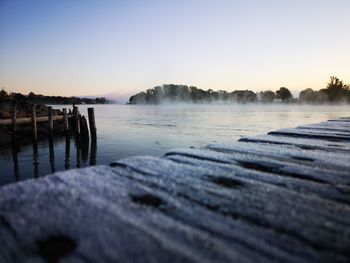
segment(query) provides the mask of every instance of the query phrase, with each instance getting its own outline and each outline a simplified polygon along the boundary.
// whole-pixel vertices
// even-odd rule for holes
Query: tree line
[[[31,91],[28,95],[24,95],[20,93],[8,92],[3,88],[0,91],[0,102],[9,100],[19,102],[25,102],[35,104],[106,104],[112,102],[103,97],[95,98],[84,98],[74,97],[52,96],[48,96],[37,94],[32,93]]]
[[[166,84],[161,86],[157,86],[144,92],[139,93],[130,97],[129,104],[157,104],[165,102],[183,102],[204,103],[208,103],[218,101],[226,102],[249,103],[260,101],[264,103],[270,103],[276,99],[286,102],[292,101],[293,98],[291,93],[286,87],[282,87],[275,92],[271,91],[265,91],[258,93],[256,93],[250,90],[236,90],[232,92],[229,92],[222,90],[215,91],[211,89],[206,91],[193,86]]]
[[[326,88],[315,91],[310,88],[304,90],[300,92],[299,97],[299,101],[302,103],[320,104],[329,103],[350,103],[350,84],[344,84],[338,77],[332,76],[327,84]]]
[[[130,97],[128,104],[156,104],[170,102],[201,103],[206,103],[222,101],[222,102],[245,103],[252,103],[256,102],[267,103],[271,103],[275,101],[279,101],[283,103],[290,103],[294,102],[319,104],[324,103],[334,103],[345,102],[350,103],[350,92],[349,85],[346,85],[336,77],[331,77],[327,87],[318,91],[307,89],[300,92],[299,96],[299,100],[293,98],[292,94],[288,88],[282,87],[275,91],[268,90],[256,93],[250,90],[237,90],[230,92],[222,90],[215,91],[211,89],[206,90],[206,91],[193,86],[166,84],[149,89],[144,92],[138,93]]]

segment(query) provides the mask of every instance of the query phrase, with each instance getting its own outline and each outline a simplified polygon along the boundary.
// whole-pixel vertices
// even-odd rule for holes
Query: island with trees
[[[0,102],[7,101],[11,100],[11,101],[31,103],[34,104],[67,104],[65,105],[72,104],[106,104],[112,102],[104,97],[90,98],[71,97],[55,96],[47,96],[39,94],[35,94],[31,91],[28,95],[20,94],[22,93],[8,92],[4,88],[0,89]]]
[[[299,99],[293,98],[292,94],[288,88],[282,87],[275,91],[276,92],[269,90],[256,93],[250,90],[237,90],[230,92],[222,90],[215,91],[211,89],[206,90],[206,91],[193,86],[166,84],[149,89],[145,92],[141,92],[131,96],[128,103],[131,104],[155,104],[179,102],[186,103],[209,103],[213,102],[236,103],[271,103],[275,102],[286,103],[306,103],[317,104],[350,103],[350,86],[345,84],[336,77],[331,77],[327,87],[318,91],[307,89],[300,92]]]

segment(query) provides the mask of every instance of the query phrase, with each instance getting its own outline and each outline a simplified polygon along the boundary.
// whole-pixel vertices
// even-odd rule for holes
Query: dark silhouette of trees
[[[257,101],[257,94],[252,91],[248,90],[236,90],[238,91],[234,91],[230,94],[231,98],[231,102],[232,101],[240,103],[244,103],[255,102]]]
[[[264,103],[269,103],[273,102],[276,97],[276,94],[272,91],[268,90],[270,91],[263,91],[259,93],[260,101]]]
[[[349,90],[349,85],[344,85],[342,81],[341,81],[336,77],[331,75],[329,83],[328,82],[327,87],[324,91],[328,96],[328,97],[329,102],[333,103],[336,102],[345,102],[345,101],[349,102],[350,97]]]
[[[8,93],[6,92],[4,88],[2,88],[0,92],[0,101],[4,100],[7,96],[8,98]]]
[[[318,104],[327,102],[328,100],[327,94],[323,91],[315,91],[310,88],[304,90],[299,93],[299,100],[301,103],[305,103]]]
[[[152,89],[148,89],[146,92],[141,92],[137,94],[130,97],[129,102],[131,104],[156,104],[164,102],[186,102],[203,103],[207,103],[217,101],[221,101],[243,103],[257,102],[257,94],[252,91],[248,90],[240,90],[234,91],[230,93],[222,90],[216,91],[209,89],[206,91],[193,86],[179,85],[170,84],[166,84],[161,86],[157,86]]]
[[[339,103],[350,103],[350,89],[349,85],[346,85],[338,78],[334,76],[331,76],[326,88],[318,91],[315,91],[311,89],[306,89],[300,92],[299,97],[299,101],[302,103],[320,104],[325,103],[332,103],[330,104]]]
[[[281,87],[280,89],[276,91],[276,96],[277,98],[282,100],[283,102],[291,100],[293,97],[290,91],[288,91],[290,90],[284,87]]]
[[[15,93],[13,92],[8,94],[3,87],[0,93],[0,101],[9,100],[20,102],[24,102],[36,104],[102,104],[111,103],[107,99],[103,97],[99,98],[84,98],[72,97],[52,96],[37,95],[31,91],[28,95],[24,95],[20,93]]]

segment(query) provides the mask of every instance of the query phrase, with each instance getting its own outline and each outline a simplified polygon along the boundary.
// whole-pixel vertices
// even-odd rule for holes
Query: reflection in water
[[[49,136],[49,160],[51,169],[51,173],[55,173],[55,159],[54,150],[53,137],[51,133]]]
[[[19,168],[18,163],[18,153],[20,149],[19,150],[19,145],[17,145],[16,138],[15,134],[13,137],[12,135],[12,153],[13,165],[15,180],[18,181],[20,180]]]
[[[38,178],[39,176],[39,163],[38,150],[38,146],[36,142],[34,142],[33,145],[33,158],[34,174],[34,178]]]
[[[70,168],[70,138],[69,133],[66,133],[65,138],[65,159],[64,164],[65,170],[71,169]]]
[[[86,163],[88,159],[89,155],[89,141],[88,136],[86,140],[86,138],[81,140],[81,149],[82,159],[83,163]]]
[[[75,137],[76,153],[76,167],[79,168],[81,167],[81,140],[79,136],[77,136]]]
[[[96,159],[97,145],[97,141],[96,136],[92,136],[91,141],[90,158],[90,165],[96,165]]]

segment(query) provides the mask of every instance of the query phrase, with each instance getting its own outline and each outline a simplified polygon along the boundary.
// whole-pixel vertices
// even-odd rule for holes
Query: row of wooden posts
[[[80,117],[78,107],[73,105],[73,114],[68,114],[66,108],[62,108],[63,115],[53,115],[52,107],[48,107],[48,115],[37,117],[36,114],[36,105],[32,105],[31,117],[27,118],[17,118],[16,110],[16,106],[13,104],[11,119],[0,119],[0,126],[8,125],[12,125],[13,134],[12,139],[12,154],[14,166],[14,173],[16,181],[20,180],[20,174],[17,154],[18,152],[16,140],[16,136],[17,124],[31,124],[33,137],[33,155],[34,177],[39,177],[39,163],[38,146],[37,123],[41,123],[48,122],[49,132],[49,160],[51,169],[51,173],[55,173],[56,170],[55,165],[55,159],[53,137],[53,133],[54,127],[53,122],[63,120],[66,140],[65,151],[65,168],[66,170],[70,168],[70,135],[69,118],[73,118],[75,127],[74,127],[76,138],[77,162],[76,167],[80,169],[81,161],[81,155],[86,156],[88,155],[89,140],[81,140],[81,136]],[[91,140],[90,165],[96,165],[96,152],[97,146],[95,117],[94,112],[94,108],[88,108],[88,118],[90,129]]]
[[[27,124],[31,123],[33,136],[33,143],[37,143],[38,138],[37,131],[37,123],[48,122],[49,130],[51,136],[54,128],[53,122],[58,121],[63,119],[64,126],[64,130],[67,134],[69,131],[69,123],[68,118],[74,118],[75,130],[76,136],[80,137],[81,130],[80,123],[80,117],[78,107],[73,106],[73,115],[67,113],[67,109],[65,108],[62,109],[63,115],[53,115],[52,107],[50,105],[48,108],[48,116],[44,116],[38,117],[36,115],[36,105],[32,105],[31,118],[17,118],[16,109],[15,103],[12,108],[12,119],[6,119],[0,120],[0,126],[8,125],[12,125],[13,136],[14,134],[15,136],[17,128],[17,124]],[[92,139],[96,139],[96,128],[95,119],[94,108],[88,108],[88,118],[90,130],[90,134]]]

